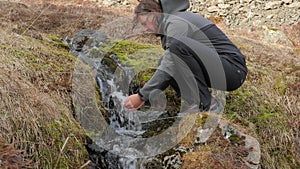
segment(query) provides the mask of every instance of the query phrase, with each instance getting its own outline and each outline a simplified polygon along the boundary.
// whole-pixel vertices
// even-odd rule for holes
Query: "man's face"
[[[138,18],[139,23],[144,27],[144,31],[155,33],[156,31],[155,20],[155,16],[152,14],[148,14],[146,15],[140,15]]]

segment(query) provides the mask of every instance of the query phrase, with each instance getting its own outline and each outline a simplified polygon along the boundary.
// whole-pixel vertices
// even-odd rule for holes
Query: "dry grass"
[[[106,8],[100,8],[90,3],[84,2],[83,5],[76,5],[76,3],[72,5],[71,1],[68,1],[67,3],[59,1],[27,1],[20,3],[13,3],[5,1],[0,1],[0,12],[3,16],[2,20],[6,23],[13,23],[16,30],[22,33],[28,31],[36,31],[40,33],[52,34],[57,36],[61,38],[69,37],[73,37],[76,32],[82,29],[92,29],[96,30],[100,28],[104,24],[111,21],[117,17],[124,16],[124,13],[128,13],[131,12],[131,9],[123,9],[109,10]],[[60,5],[63,3],[62,7]]]
[[[32,161],[28,159],[22,157],[22,155],[23,151],[19,150],[16,150],[14,144],[7,144],[3,141],[0,141],[0,167],[3,168],[31,168],[32,166]]]
[[[299,130],[300,126],[299,101],[299,66],[300,61],[299,53],[295,52],[300,49],[290,47],[282,46],[278,44],[265,44],[245,38],[237,37],[237,35],[234,39],[236,43],[241,49],[247,57],[249,72],[247,80],[242,88],[229,95],[226,113],[235,123],[239,123],[249,127],[253,126],[253,133],[261,144],[262,158],[261,163],[263,168],[298,168],[300,165],[300,159],[297,153],[297,141],[300,135]]]
[[[31,166],[35,168],[67,168],[65,167],[77,168],[84,163],[87,157],[86,151],[83,146],[84,140],[83,132],[79,125],[74,119],[72,115],[71,102],[69,94],[70,90],[71,66],[74,60],[65,49],[60,47],[56,42],[48,41],[43,42],[29,37],[18,35],[9,30],[8,26],[6,30],[0,29],[0,35],[2,38],[0,46],[0,54],[1,58],[0,67],[0,95],[1,99],[0,106],[0,119],[1,123],[0,130],[0,138],[7,144],[15,143],[13,148],[9,149],[13,155],[15,148],[23,151],[19,154],[20,158],[28,159],[32,160]],[[20,164],[15,168],[19,168],[28,163]],[[6,163],[5,166],[14,165]]]
[[[248,167],[244,162],[242,158],[247,156],[249,151],[245,148],[242,140],[237,144],[232,143],[222,135],[220,129],[217,129],[209,139],[205,145],[198,146],[194,147],[194,152],[188,153],[183,156],[183,160],[184,162],[182,168],[185,169],[193,169],[197,168],[210,169],[217,169],[221,168],[228,169],[247,169]]]

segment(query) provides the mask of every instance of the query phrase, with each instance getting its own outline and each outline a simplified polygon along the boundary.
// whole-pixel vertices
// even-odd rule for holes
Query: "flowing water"
[[[168,111],[129,111],[124,109],[123,104],[124,100],[131,92],[130,82],[134,77],[134,71],[130,68],[122,66],[119,61],[117,56],[113,54],[107,54],[100,50],[99,47],[107,37],[100,32],[96,31],[82,31],[73,40],[71,44],[71,53],[91,68],[92,76],[96,81],[100,95],[101,95],[102,105],[109,115],[109,122],[105,126],[105,122],[100,120],[102,116],[98,114],[92,109],[93,105],[89,99],[93,92],[85,92],[94,86],[84,82],[90,80],[82,67],[75,68],[73,82],[76,89],[74,93],[79,93],[75,98],[75,103],[81,103],[81,105],[75,105],[75,110],[79,109],[77,114],[83,127],[90,134],[90,139],[86,149],[89,151],[90,158],[94,163],[92,168],[131,169],[135,169],[144,168],[143,161],[148,161],[166,149],[170,149],[177,140],[170,137],[175,131],[170,130],[169,134],[152,139],[145,138],[143,134],[148,130],[150,126],[156,123],[158,118],[168,116]],[[90,104],[82,106],[81,100]],[[159,146],[163,142],[168,146]]]
[[[117,169],[170,168],[179,168],[182,162],[180,158],[181,154],[190,151],[188,148],[178,146],[178,142],[183,139],[195,123],[195,116],[183,116],[187,114],[178,113],[174,111],[165,110],[166,97],[159,92],[155,94],[162,109],[154,109],[150,106],[146,107],[143,111],[129,111],[123,108],[123,102],[130,93],[134,93],[131,82],[136,73],[130,68],[121,65],[116,55],[103,52],[99,47],[104,44],[107,38],[102,32],[86,30],[78,33],[70,44],[71,48],[70,52],[80,60],[74,70],[73,79],[73,86],[74,94],[73,98],[75,113],[80,122],[81,126],[85,129],[89,137],[86,147],[89,153],[89,156],[93,163],[90,168]],[[199,138],[208,139],[218,123],[218,119],[212,118],[211,123],[205,123],[209,126],[200,133]],[[93,81],[96,83],[101,98],[95,96],[95,85]],[[100,111],[96,100],[101,100],[101,106],[105,109]],[[103,117],[103,113],[108,114],[109,118],[108,120]],[[82,62],[90,68],[82,66]],[[167,153],[169,149],[173,153]],[[168,155],[162,156],[165,152]]]

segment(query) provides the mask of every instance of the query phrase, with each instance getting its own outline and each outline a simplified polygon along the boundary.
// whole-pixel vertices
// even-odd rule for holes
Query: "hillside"
[[[0,144],[0,168],[85,168],[89,164],[88,153],[85,147],[87,141],[84,130],[74,116],[74,109],[72,105],[72,80],[74,65],[77,60],[69,51],[70,47],[60,40],[65,39],[72,39],[77,32],[82,29],[98,30],[102,28],[109,31],[107,24],[121,17],[130,16],[134,5],[136,1],[109,1],[112,2],[75,0],[69,1],[16,0],[12,1],[0,1],[0,49]],[[247,134],[253,137],[259,142],[261,151],[260,168],[300,168],[300,107],[299,103],[300,75],[300,25],[299,18],[294,18],[293,23],[282,24],[280,19],[274,21],[272,25],[272,17],[261,25],[256,25],[249,26],[250,22],[245,23],[243,28],[242,22],[237,25],[228,24],[228,17],[213,15],[208,17],[225,31],[246,56],[249,74],[243,87],[227,95],[225,111],[222,119]],[[191,168],[200,164],[205,168],[214,168],[214,166],[206,165],[206,161],[217,163],[219,167],[232,168],[232,164],[223,162],[231,158],[217,159],[211,152],[219,153],[228,148],[230,153],[236,152],[223,144],[224,140],[216,133],[205,147],[197,147],[200,151],[184,155],[183,168]],[[157,44],[157,38],[141,37],[133,37],[132,40]],[[293,3],[297,5],[295,0],[274,9],[292,9],[291,14],[295,14],[294,8],[287,7]],[[198,10],[194,4],[190,10]],[[213,143],[213,139],[220,141]],[[256,20],[258,15],[254,15]]]

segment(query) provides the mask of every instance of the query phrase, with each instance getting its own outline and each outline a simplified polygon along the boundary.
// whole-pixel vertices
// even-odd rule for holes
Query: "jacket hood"
[[[171,14],[177,12],[186,11],[190,6],[189,0],[160,0],[161,2],[162,7],[163,11],[163,13],[166,13]]]

